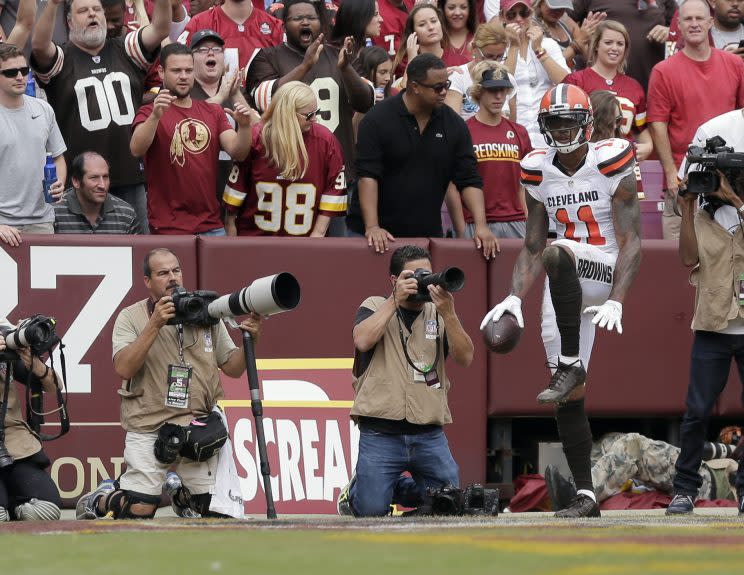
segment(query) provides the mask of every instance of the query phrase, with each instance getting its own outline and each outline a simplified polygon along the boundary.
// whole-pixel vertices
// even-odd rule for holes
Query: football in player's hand
[[[489,321],[487,325],[482,332],[484,342],[486,346],[490,351],[501,354],[505,354],[514,349],[520,340],[523,329],[519,327],[516,317],[509,312],[505,312],[497,322]]]

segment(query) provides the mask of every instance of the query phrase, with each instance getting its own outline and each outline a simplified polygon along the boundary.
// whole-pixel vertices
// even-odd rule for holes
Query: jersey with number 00
[[[314,123],[309,131],[303,135],[308,155],[308,167],[304,176],[294,182],[279,177],[279,171],[265,156],[265,150],[260,138],[261,124],[254,128],[252,145],[249,157],[245,162],[235,163],[222,198],[228,212],[238,213],[237,223],[238,235],[309,236],[319,214],[331,217],[345,215],[347,204],[343,156],[336,138],[323,126]]]
[[[65,157],[69,167],[73,158],[83,151],[96,151],[110,162],[111,187],[138,184],[144,181],[141,162],[130,154],[131,125],[142,99],[145,72],[150,64],[152,55],[146,53],[141,41],[141,29],[127,34],[125,38],[107,39],[99,54],[92,56],[71,43],[58,48],[49,69],[35,68],[40,85],[45,89],[48,100],[54,109],[61,132],[68,148]]]
[[[338,48],[325,44],[317,62],[310,71],[301,80],[310,86],[315,93],[319,110],[316,121],[335,134],[340,142],[344,157],[348,178],[354,178],[354,151],[355,145],[352,121],[354,111],[347,94],[337,65],[338,55]],[[260,112],[266,110],[276,89],[276,81],[301,64],[304,58],[304,53],[285,43],[279,46],[261,50],[252,62],[248,73],[247,88]],[[372,90],[370,86],[370,103],[372,98]]]
[[[534,150],[521,161],[521,182],[527,191],[535,200],[544,204],[549,217],[556,222],[558,237],[590,244],[608,253],[617,254],[618,250],[612,212],[612,198],[621,180],[626,176],[634,174],[635,156],[633,145],[625,139],[610,139],[588,143],[588,153],[582,166],[571,177],[565,174],[556,157],[557,152],[554,148]]]

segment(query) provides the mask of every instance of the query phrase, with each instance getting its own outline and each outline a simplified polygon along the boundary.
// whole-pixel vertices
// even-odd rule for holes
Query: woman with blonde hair
[[[646,160],[653,150],[653,144],[650,133],[646,128],[646,99],[644,90],[638,81],[624,73],[629,59],[630,47],[630,39],[628,31],[622,23],[612,20],[606,20],[598,24],[590,39],[589,50],[589,67],[571,74],[564,79],[564,83],[574,84],[583,89],[588,95],[597,90],[607,90],[612,92],[618,100],[624,120],[622,127],[623,137],[634,142],[638,161]]]
[[[339,143],[331,131],[316,122],[319,110],[315,94],[309,86],[300,81],[292,81],[282,85],[274,95],[260,123],[254,127],[252,145],[248,158],[242,162],[235,162],[222,198],[226,209],[225,226],[228,235],[256,236],[260,235],[321,237],[326,234],[331,217],[346,215],[346,186],[343,168],[343,156]]]
[[[516,81],[512,75],[515,59],[507,60],[507,51],[508,41],[505,30],[501,23],[495,21],[479,25],[470,45],[473,61],[453,69],[449,77],[451,85],[444,101],[466,121],[478,111],[478,104],[470,97],[469,90],[473,83],[472,72],[477,64],[484,61],[499,62],[506,66],[512,86],[516,86]],[[507,99],[504,105],[504,115],[516,122],[517,103],[516,90],[512,89],[507,95]],[[508,70],[511,64],[512,69]]]

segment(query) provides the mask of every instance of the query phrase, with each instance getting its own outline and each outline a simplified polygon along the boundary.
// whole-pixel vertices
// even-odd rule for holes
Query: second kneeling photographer
[[[358,310],[353,331],[355,350],[353,373],[356,398],[350,414],[360,427],[359,453],[355,475],[339,496],[337,503],[340,514],[363,517],[388,515],[391,504],[418,508],[431,506],[430,492],[449,486],[457,488],[459,484],[459,469],[451,454],[442,426],[452,422],[447,399],[451,384],[445,369],[445,361],[449,355],[458,365],[467,366],[472,362],[474,351],[472,341],[463,328],[455,310],[453,292],[461,288],[465,278],[458,269],[452,267],[437,275],[431,274],[431,256],[426,249],[407,244],[395,250],[390,260],[390,279],[392,294],[388,297],[373,296],[364,300]]]
[[[38,424],[42,415],[42,392],[56,393],[62,381],[53,370],[43,363],[39,356],[48,351],[57,343],[53,320],[38,315],[15,326],[0,319],[0,522],[11,520],[56,520],[60,518],[61,499],[58,489],[45,469],[50,465],[50,460],[43,450]],[[27,419],[22,416],[22,403],[18,392],[24,388],[14,384],[20,384],[33,394]]]

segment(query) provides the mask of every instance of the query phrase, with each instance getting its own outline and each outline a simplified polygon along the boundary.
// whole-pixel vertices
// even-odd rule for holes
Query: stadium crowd
[[[627,212],[632,212],[635,193],[624,177],[642,184],[642,173],[635,161],[658,161],[664,174],[664,238],[690,237],[691,200],[677,201],[684,180],[683,159],[701,124],[744,107],[744,2],[733,0],[294,0],[272,3],[266,0],[49,0],[37,11],[37,0],[0,0],[0,241],[17,247],[27,234],[78,233],[237,236],[364,236],[372,250],[382,253],[396,237],[440,236],[470,237],[486,259],[496,256],[499,237],[525,238],[533,228],[541,238],[543,221],[529,223],[540,185],[535,152],[550,145],[560,150],[556,162],[580,158],[570,176],[583,166],[584,156],[549,142],[543,112],[545,95],[586,94],[594,109],[594,141],[613,137],[609,148],[592,156],[601,175],[623,179]],[[557,373],[571,364],[578,374],[564,383],[551,381],[545,401],[557,403],[567,437],[585,439],[583,404],[567,415],[565,401],[586,375],[579,360],[578,335],[570,353],[561,348]],[[601,327],[619,325],[625,286],[595,308]],[[543,256],[553,292],[564,289],[565,250],[556,248],[552,264]],[[696,444],[681,451],[691,476],[680,492],[692,498],[699,464]],[[559,224],[567,241],[576,225],[599,225],[581,215],[573,222],[560,209],[544,226]],[[618,243],[637,239],[630,218]],[[586,464],[587,493],[591,491],[588,451],[575,457]],[[638,268],[625,262],[628,286]],[[595,501],[588,501],[584,516],[594,516]],[[440,221],[444,203],[452,228]],[[513,299],[504,310],[518,310]]]
[[[0,240],[13,246],[21,242],[24,233],[122,233],[310,236],[366,236],[374,249],[390,236],[447,235],[493,241],[474,225],[484,218],[496,237],[522,237],[526,215],[523,190],[517,179],[519,161],[533,149],[546,147],[537,120],[540,100],[548,89],[564,81],[588,92],[609,91],[619,103],[618,135],[632,141],[638,161],[658,160],[665,176],[664,237],[678,238],[680,217],[675,203],[681,159],[699,124],[744,105],[744,27],[738,0],[691,1],[680,11],[681,0],[440,0],[436,3],[408,0],[267,1],[95,0],[51,0],[38,9],[35,0],[0,1],[2,161],[0,165]],[[474,154],[455,160],[444,199],[451,222],[421,226],[410,207],[423,201],[433,217],[441,210],[439,192],[428,198],[407,190],[391,204],[383,190],[400,183],[395,168],[371,173],[366,135],[357,161],[357,137],[361,121],[374,106],[407,91],[407,64],[420,54],[432,54],[446,64],[447,82],[414,82],[437,110],[444,102],[465,120]],[[471,89],[480,62],[487,62],[493,78],[505,78],[474,98]],[[455,177],[474,157],[482,185],[472,186]],[[403,172],[413,156],[431,153],[415,144],[393,162]],[[86,178],[88,165],[105,162],[105,173]],[[394,123],[389,114],[375,114],[369,124]],[[293,86],[298,81],[310,86],[313,96]],[[476,212],[463,208],[464,191]],[[43,171],[48,155],[55,169]],[[494,109],[492,93],[502,109]]]

